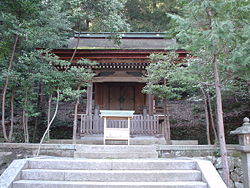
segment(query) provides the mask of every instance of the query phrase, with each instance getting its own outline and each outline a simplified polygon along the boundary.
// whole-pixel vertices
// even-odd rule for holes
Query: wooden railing
[[[130,135],[152,135],[161,134],[161,127],[159,123],[159,117],[158,115],[148,116],[150,115],[145,116],[141,115],[134,115],[132,120],[131,121]],[[103,130],[104,124],[103,119],[99,116],[95,115],[77,114],[80,116],[79,120],[78,129],[81,135],[82,134],[87,135],[98,134],[103,134]],[[108,127],[113,128],[111,127],[115,127],[122,128],[127,126],[127,121],[121,120],[108,120]]]

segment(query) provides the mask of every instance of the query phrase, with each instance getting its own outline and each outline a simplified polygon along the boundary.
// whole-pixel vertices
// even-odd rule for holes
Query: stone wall
[[[37,153],[38,144],[34,144],[16,143],[0,143],[0,175],[2,174],[4,170],[8,167],[13,160],[18,159],[22,159],[35,157],[36,151]],[[40,151],[40,155],[52,156],[63,157],[73,157],[75,149],[75,145],[67,144],[59,145],[61,144],[43,144]]]
[[[158,152],[160,157],[163,158],[190,158],[203,160],[207,160],[211,161],[221,176],[222,172],[222,164],[221,157],[219,157],[219,148],[215,146],[200,145],[194,146],[169,146],[165,145],[167,146],[158,146]],[[243,172],[241,166],[241,153],[235,150],[235,145],[228,145],[227,148],[229,156],[228,157],[229,166],[230,174],[230,180],[231,188],[244,188],[243,183]]]
[[[243,172],[241,166],[241,160],[240,156],[237,156],[237,154],[234,156],[229,156],[228,159],[230,174],[230,180],[231,188],[244,188],[243,181]],[[208,156],[204,157],[196,157],[196,159],[207,160],[211,161],[212,163],[215,167],[221,176],[222,176],[222,164],[221,157],[211,156]]]

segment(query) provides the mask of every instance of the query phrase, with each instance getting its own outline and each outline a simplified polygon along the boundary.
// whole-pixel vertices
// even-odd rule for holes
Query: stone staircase
[[[152,145],[124,145],[76,145],[76,150],[74,153],[74,157],[77,158],[82,158],[103,159],[127,159],[146,158],[158,158],[158,154],[156,150],[156,146]]]
[[[186,159],[159,159],[158,154],[154,145],[103,145],[80,145],[76,144],[75,149],[74,158],[66,158],[48,157],[16,160],[10,165],[0,178],[0,188],[99,188],[127,188],[138,187],[142,188],[147,187],[152,188],[156,187],[173,188],[227,188],[211,162],[207,161]]]
[[[83,188],[102,187],[117,188],[144,187],[185,188],[208,188],[207,183],[203,182],[201,171],[198,170],[196,161],[190,160],[152,159],[71,159],[55,159],[29,159],[25,168],[20,171],[20,179],[13,182],[12,188]]]

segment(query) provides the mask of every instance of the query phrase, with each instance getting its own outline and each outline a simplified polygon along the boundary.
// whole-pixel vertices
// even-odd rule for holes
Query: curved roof
[[[163,49],[170,48],[177,43],[175,39],[167,39],[165,33],[153,32],[137,32],[119,33],[115,33],[103,32],[99,33],[93,32],[82,32],[80,33],[76,33],[75,36],[70,39],[68,47],[71,48],[75,48],[76,46],[81,49],[95,49],[95,48],[99,49],[103,48],[104,49],[110,49],[114,48],[123,49]],[[119,44],[115,43],[111,36],[115,34],[118,34]],[[78,41],[79,37],[80,35],[80,40]]]
[[[114,33],[106,32],[81,32],[80,34],[80,38],[109,38],[113,35],[118,35],[123,39],[127,38],[127,39],[131,38],[135,39],[162,39],[166,38],[166,37],[165,33],[161,32],[125,32]],[[79,33],[75,33],[75,36],[73,37],[77,38],[79,35]]]

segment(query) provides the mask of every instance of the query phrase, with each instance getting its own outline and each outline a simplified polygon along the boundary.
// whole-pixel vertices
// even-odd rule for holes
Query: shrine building
[[[86,105],[79,112],[78,134],[82,137],[88,135],[103,134],[103,121],[100,115],[100,110],[130,110],[134,111],[134,117],[131,123],[130,135],[162,135],[162,130],[161,119],[163,115],[161,106],[159,106],[156,98],[152,95],[143,93],[142,90],[146,83],[143,77],[146,73],[146,67],[150,64],[149,57],[151,53],[161,53],[165,54],[169,52],[172,45],[176,43],[174,39],[166,39],[164,33],[118,33],[121,37],[119,47],[110,38],[110,33],[82,33],[75,35],[75,37],[70,39],[69,48],[65,49],[55,49],[51,52],[65,60],[70,60],[78,42],[78,46],[71,66],[81,67],[82,65],[76,64],[79,59],[86,59],[97,62],[97,65],[90,67],[95,74],[92,80],[90,80],[86,96],[84,100]],[[187,54],[186,50],[176,50],[180,59],[186,58]],[[118,124],[122,122],[117,121],[112,123]],[[62,69],[63,67],[58,67]]]

